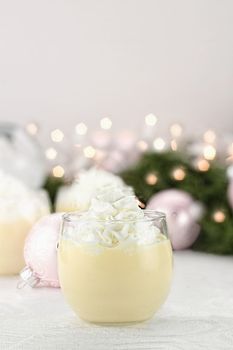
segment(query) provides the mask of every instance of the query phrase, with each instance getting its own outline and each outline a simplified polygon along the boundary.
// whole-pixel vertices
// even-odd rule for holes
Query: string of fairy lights
[[[94,141],[90,135],[88,138],[88,133],[94,130],[89,130],[88,126],[82,121],[75,126],[74,131],[76,138],[73,144],[68,146],[75,148],[79,152],[73,157],[81,157],[87,162],[82,162],[81,166],[93,165],[98,164],[99,166],[103,162],[110,150],[114,157],[121,163],[125,159],[119,154],[124,152],[127,156],[125,162],[128,163],[128,154],[137,152],[141,154],[149,150],[156,152],[162,152],[170,150],[175,152],[187,146],[184,141],[184,131],[182,125],[175,123],[170,126],[169,131],[169,136],[167,139],[158,135],[157,124],[159,119],[151,113],[145,116],[142,131],[139,137],[132,137],[130,131],[124,133],[124,136],[117,145],[123,141],[120,151],[116,145],[111,146],[110,143],[113,137],[112,129],[113,125],[113,121],[109,117],[105,117],[99,120],[99,128],[96,132],[97,137]],[[186,149],[193,154],[193,165],[199,172],[207,172],[211,166],[211,162],[215,160],[219,155],[217,151],[217,136],[214,130],[210,129],[205,131],[200,139],[193,141],[191,149]],[[62,129],[56,128],[50,131],[49,138],[50,145],[44,151],[48,164],[48,170],[50,174],[56,178],[62,178],[67,176],[68,169],[66,169],[64,162],[59,162],[59,156],[63,151],[62,145],[66,139],[65,134]],[[233,160],[233,142],[231,141],[224,146],[224,150],[221,152],[222,158],[226,165],[230,165]],[[183,181],[187,175],[186,170],[181,166],[177,166],[172,171],[170,175],[174,181]],[[153,171],[146,174],[144,180],[147,185],[155,186],[159,180],[159,174]],[[29,134],[35,137],[39,137],[39,126],[36,122],[31,122],[26,125],[26,129]],[[217,223],[225,222],[226,216],[224,212],[221,208],[215,211],[212,216],[213,220]],[[68,152],[70,156],[73,152]]]
[[[144,129],[141,136],[132,145],[132,151],[136,149],[141,153],[145,152],[148,150],[153,150],[156,152],[162,152],[169,149],[173,151],[178,151],[182,142],[183,128],[180,124],[175,123],[170,126],[170,138],[169,142],[162,137],[153,137],[156,131],[155,127],[159,119],[152,113],[145,116],[144,121]],[[209,170],[212,161],[217,157],[216,140],[216,133],[212,130],[207,130],[203,135],[203,142],[201,151],[195,158],[194,165],[199,171],[204,172]],[[66,171],[64,164],[54,163],[62,149],[58,150],[56,146],[63,143],[65,139],[65,134],[61,129],[57,128],[51,130],[49,137],[52,145],[45,149],[45,157],[51,165],[51,169],[49,169],[54,177],[62,177],[66,175]],[[75,127],[75,132],[78,137],[80,137],[81,142],[75,143],[74,147],[81,149],[83,157],[90,160],[95,164],[95,161],[101,159],[101,155],[105,154],[108,151],[103,147],[96,147],[92,144],[92,140],[89,138],[89,144],[85,143],[88,132],[88,127],[84,122],[80,122]],[[99,120],[100,129],[106,132],[110,132],[113,125],[112,121],[108,116]],[[178,181],[182,181],[186,175],[184,168],[175,168],[172,173],[173,178]],[[31,122],[26,125],[26,130],[33,136],[37,136],[39,131],[39,126],[35,122]],[[226,161],[233,160],[233,142],[228,145],[226,155]],[[157,183],[157,175],[150,173],[146,178],[146,183],[153,185]],[[101,137],[105,138],[107,136],[103,134]]]

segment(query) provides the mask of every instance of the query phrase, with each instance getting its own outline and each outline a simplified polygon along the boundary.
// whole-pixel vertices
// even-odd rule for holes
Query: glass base
[[[91,324],[89,325],[94,325],[102,327],[127,327],[136,325],[142,323],[146,322],[152,318],[153,316],[150,317],[145,319],[134,321],[116,322],[112,321],[108,322],[102,322],[86,320],[86,319],[79,317],[80,319],[86,323]]]

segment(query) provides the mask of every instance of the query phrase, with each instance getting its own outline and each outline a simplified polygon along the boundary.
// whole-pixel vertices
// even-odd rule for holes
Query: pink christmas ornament
[[[57,269],[57,251],[56,251],[62,217],[61,213],[58,214],[52,214],[44,217],[35,224],[31,230],[26,240],[24,250],[24,255],[26,266],[22,271],[20,275],[21,279],[18,286],[20,288],[29,283],[30,287],[41,286],[60,287],[59,283]]]
[[[171,242],[174,249],[178,250],[185,249],[189,247],[194,243],[198,236],[200,232],[200,226],[196,223],[201,217],[203,213],[203,208],[199,202],[195,202],[193,198],[187,193],[185,191],[173,189],[168,189],[170,190],[165,190],[158,193],[153,196],[147,205],[147,209],[152,209],[163,212],[166,214],[167,219],[168,231]]]

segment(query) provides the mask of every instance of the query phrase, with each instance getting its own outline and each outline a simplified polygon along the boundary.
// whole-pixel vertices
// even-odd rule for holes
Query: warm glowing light
[[[156,174],[154,173],[148,173],[145,178],[146,183],[149,185],[154,185],[158,182],[158,178]]]
[[[53,142],[57,142],[58,143],[62,141],[64,137],[64,136],[63,132],[59,129],[56,129],[52,131],[51,134],[51,138]]]
[[[218,210],[214,212],[213,217],[214,221],[218,223],[221,223],[225,221],[226,217],[225,213],[221,210]]]
[[[103,117],[100,121],[100,127],[103,129],[107,130],[111,129],[112,125],[112,122],[110,118],[106,117],[104,119]]]
[[[197,167],[200,171],[205,172],[209,170],[210,166],[209,162],[208,161],[204,159],[200,159],[199,161],[198,159],[197,166]]]
[[[160,138],[158,138],[154,140],[153,145],[154,149],[158,151],[162,151],[165,147],[166,144],[165,143],[164,139]]]
[[[205,158],[205,159],[209,160],[213,160],[216,156],[216,149],[211,145],[206,145],[203,150],[203,154]]]
[[[154,126],[157,122],[157,117],[153,114],[152,113],[148,114],[145,118],[145,124],[149,126]]]
[[[65,172],[65,171],[63,167],[59,165],[58,165],[54,167],[52,171],[54,177],[60,178],[64,176]]]
[[[179,124],[173,124],[172,126],[171,124],[170,131],[171,135],[176,138],[181,136],[182,134],[182,130],[183,132],[182,126]]]
[[[37,134],[39,129],[37,124],[32,122],[30,123],[28,123],[26,127],[27,132],[31,135],[35,135]]]
[[[83,151],[86,158],[93,158],[95,156],[96,152],[95,148],[92,147],[92,146],[89,146],[85,147]]]
[[[55,149],[51,147],[51,148],[46,149],[45,154],[47,159],[53,160],[54,159],[57,157],[57,151]]]
[[[148,145],[147,142],[143,141],[144,140],[140,140],[137,142],[137,146],[139,150],[143,152],[147,150],[148,149]]]
[[[177,151],[178,147],[176,140],[171,140],[171,148],[173,151]]]
[[[180,181],[184,180],[184,179],[186,175],[186,173],[183,168],[178,167],[176,168],[172,171],[172,176],[176,181]]]
[[[214,143],[214,142],[216,139],[216,135],[214,131],[212,130],[208,130],[204,133],[203,138],[206,143]]]
[[[80,123],[76,125],[75,130],[78,135],[86,135],[88,129],[86,125],[87,124],[81,123]]]

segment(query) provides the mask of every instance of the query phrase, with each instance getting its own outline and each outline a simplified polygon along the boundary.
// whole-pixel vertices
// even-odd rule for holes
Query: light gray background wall
[[[138,127],[147,113],[153,112],[160,117],[161,126],[165,127],[175,120],[183,122],[190,131],[211,126],[224,131],[233,128],[233,0],[227,0],[39,0],[0,0],[0,120],[10,120],[24,123],[29,120],[37,120],[48,128],[59,126],[67,130],[78,121],[86,120],[87,124],[94,126],[99,118],[110,115],[117,127]]]

